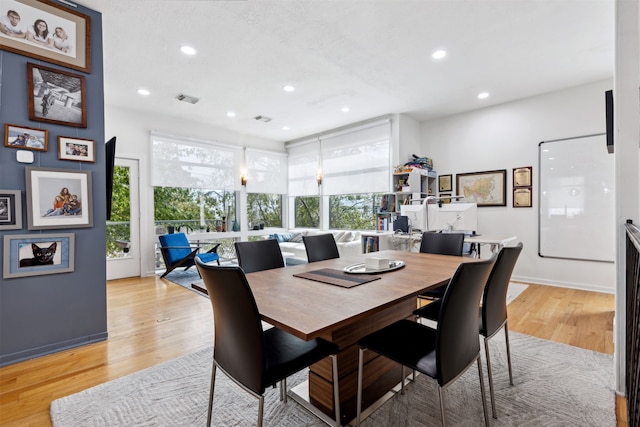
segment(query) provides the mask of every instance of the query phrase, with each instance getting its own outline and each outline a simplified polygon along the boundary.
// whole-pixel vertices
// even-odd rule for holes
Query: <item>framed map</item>
[[[480,172],[456,174],[456,187],[458,195],[464,196],[464,202],[477,203],[477,207],[496,206],[506,206],[506,169],[499,170]]]

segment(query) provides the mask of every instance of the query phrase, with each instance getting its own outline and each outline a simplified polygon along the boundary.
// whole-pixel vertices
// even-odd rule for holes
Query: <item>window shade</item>
[[[316,179],[320,164],[320,159],[319,142],[316,140],[303,144],[288,148],[289,157],[288,162],[288,194],[290,197],[301,196],[318,196],[318,185]]]
[[[242,157],[242,151],[240,147],[227,146],[184,138],[163,135],[152,133],[151,138],[152,163],[151,165],[153,186],[230,190],[239,190],[240,184],[239,173]]]
[[[287,154],[274,152],[263,151],[247,148],[245,158],[248,175],[247,192],[254,193],[282,194],[286,194],[287,190]]]

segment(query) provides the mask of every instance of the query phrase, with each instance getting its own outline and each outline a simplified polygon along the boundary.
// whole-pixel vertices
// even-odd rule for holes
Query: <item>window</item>
[[[251,193],[247,195],[247,217],[248,225],[250,229],[256,225],[260,225],[264,227],[282,227],[282,204],[283,196],[280,194],[271,194]]]
[[[247,148],[245,154],[248,181],[247,186],[247,221],[250,229],[256,226],[269,227],[283,227],[283,199],[287,189],[287,154]]]
[[[236,195],[234,191],[194,189],[174,187],[154,187],[154,219],[157,226],[162,226],[166,228],[172,227],[177,230],[183,228],[187,233],[195,230],[218,231],[226,230],[236,217]]]
[[[375,214],[380,204],[383,193],[366,193],[364,194],[354,194],[329,196],[329,216],[330,220],[329,229],[375,230],[376,226],[376,221]]]
[[[299,228],[320,228],[320,197],[316,196],[304,197],[306,196],[299,196],[294,198],[294,210],[295,214],[294,227]]]
[[[111,220],[107,221],[106,232],[106,253],[108,258],[114,258],[121,257],[126,255],[121,248],[117,247],[116,240],[130,240],[131,227],[130,218],[130,180],[129,171],[127,167],[115,165],[113,173],[114,178],[112,196],[112,211]]]

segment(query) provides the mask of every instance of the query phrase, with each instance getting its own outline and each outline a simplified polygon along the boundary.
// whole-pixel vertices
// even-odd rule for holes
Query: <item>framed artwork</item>
[[[84,170],[74,170],[26,167],[27,204],[28,229],[32,230],[93,227],[92,213],[91,172]]]
[[[63,160],[90,162],[95,162],[95,142],[92,140],[59,136],[58,139],[58,159]]]
[[[499,170],[480,172],[456,174],[456,186],[458,195],[464,196],[463,202],[476,202],[478,207],[497,206],[506,206],[506,169]]]
[[[43,129],[38,129],[9,124],[5,124],[5,137],[4,146],[12,148],[23,149],[38,151],[47,151],[48,147],[48,131]]]
[[[451,203],[451,198],[452,194],[450,193],[442,193],[438,195],[440,199],[443,204],[447,204]]]
[[[452,186],[452,175],[448,174],[450,175],[442,175],[438,176],[438,187],[440,192],[446,192],[453,191]]]
[[[21,190],[6,190],[0,189],[0,230],[21,229],[22,227],[22,211]]]
[[[90,17],[81,13],[48,0],[0,0],[0,15],[3,19],[0,25],[0,49],[14,52],[30,57],[88,73],[91,71],[90,56]]]
[[[17,234],[4,236],[3,273],[3,278],[12,278],[70,272],[74,271],[74,233],[63,233],[61,234]]]
[[[525,208],[532,207],[532,190],[530,186],[526,188],[513,188],[513,208],[519,208],[523,207]]]
[[[532,187],[532,167],[521,167],[519,168],[513,168],[513,187]]]
[[[27,63],[28,102],[29,106],[29,119],[31,120],[87,128],[86,108],[86,85],[84,76],[31,63]]]

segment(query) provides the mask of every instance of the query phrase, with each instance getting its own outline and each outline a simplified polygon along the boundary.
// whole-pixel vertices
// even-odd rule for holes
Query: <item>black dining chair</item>
[[[503,247],[498,254],[493,268],[485,286],[483,294],[482,305],[479,309],[479,332],[484,338],[484,343],[486,358],[493,418],[497,418],[496,412],[491,364],[488,340],[504,327],[510,385],[513,385],[513,379],[508,332],[507,315],[507,290],[516,263],[523,247],[522,242],[512,247]],[[441,307],[441,299],[413,311],[416,316],[436,321],[438,320]]]
[[[338,258],[340,257],[337,245],[333,234],[322,234],[302,237],[307,255],[308,261],[309,263],[331,259]]]
[[[459,256],[463,256],[464,238],[464,233],[447,233],[431,232],[427,231],[422,234],[422,237],[419,252],[423,253],[447,255]],[[418,296],[419,299],[428,300],[435,300],[441,298],[445,291],[446,285],[442,285],[426,291]]]
[[[442,424],[446,424],[444,390],[476,361],[478,368],[484,415],[485,425],[489,424],[480,354],[480,346],[478,338],[479,321],[477,311],[484,287],[494,262],[494,257],[487,260],[460,264],[450,281],[441,300],[441,308],[436,329],[405,319],[398,321],[359,340],[358,380],[356,425],[360,424],[361,411],[364,351],[371,350],[402,365],[401,374],[401,393],[404,393],[405,366],[437,380]]]
[[[285,267],[285,264],[280,247],[276,239],[261,240],[240,242],[234,242],[235,250],[239,265],[245,273],[249,273],[271,269]]]
[[[280,393],[281,399],[286,401],[286,377],[291,375],[327,357],[331,357],[333,364],[333,389],[336,426],[341,426],[340,413],[337,358],[338,346],[321,338],[305,341],[276,327],[263,331],[261,324],[261,317],[252,292],[243,270],[236,266],[217,266],[207,265],[196,259],[197,267],[209,294],[214,316],[214,348],[208,409],[207,426],[211,425],[216,369],[218,368],[249,393],[259,399],[258,426],[263,425],[264,391],[269,387],[281,383]]]

